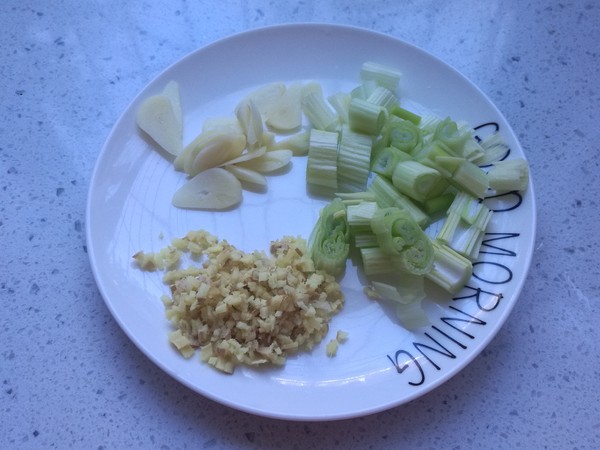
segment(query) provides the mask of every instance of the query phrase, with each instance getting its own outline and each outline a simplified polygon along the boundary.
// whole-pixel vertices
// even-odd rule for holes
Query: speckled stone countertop
[[[595,1],[504,1],[410,2],[373,0],[276,2],[263,0],[142,2],[107,0],[94,2],[5,0],[0,7],[0,242],[2,249],[0,276],[0,449],[43,448],[115,449],[120,448],[200,449],[353,448],[514,448],[591,449],[600,446],[600,257],[599,204],[600,82],[600,7]],[[538,224],[534,260],[520,300],[498,335],[472,363],[442,386],[405,405],[365,417],[331,422],[289,422],[250,415],[205,399],[171,378],[139,351],[119,328],[97,290],[86,251],[85,228],[86,195],[95,161],[110,130],[132,98],[163,69],[190,52],[227,35],[253,28],[289,22],[321,22],[353,25],[386,33],[421,47],[461,71],[490,97],[512,125],[529,159],[537,196]]]

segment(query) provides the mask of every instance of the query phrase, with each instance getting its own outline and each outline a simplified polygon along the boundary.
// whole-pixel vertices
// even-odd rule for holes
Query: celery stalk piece
[[[478,163],[481,158],[485,155],[485,151],[478,141],[476,141],[475,138],[469,138],[465,143],[463,150],[463,156],[470,161]]]
[[[403,327],[409,330],[415,330],[424,327],[429,326],[431,323],[422,306],[422,301],[417,301],[406,304],[399,303],[396,308],[396,314]]]
[[[315,91],[311,91],[303,94],[301,102],[302,110],[309,120],[315,129],[328,131],[334,131],[339,123],[339,117],[328,105],[325,100],[322,93]]]
[[[384,107],[380,106],[358,98],[353,98],[350,103],[348,113],[348,122],[352,130],[356,132],[375,136],[379,134],[386,120],[386,111]]]
[[[410,155],[392,146],[383,148],[376,152],[372,160],[371,167],[371,171],[392,180],[395,167],[401,162],[413,160]]]
[[[365,226],[370,228],[371,219],[375,213],[379,208],[376,202],[362,202],[355,205],[347,205],[347,220],[350,227],[363,227]]]
[[[338,189],[343,192],[360,192],[365,190],[370,170],[370,162],[372,145],[373,141],[372,137],[364,134],[352,131],[349,126],[343,125],[341,133],[337,164],[338,166],[337,178],[338,182]]]
[[[442,121],[441,117],[431,113],[426,113],[421,116],[421,120],[419,126],[425,133],[433,135],[435,131],[438,126]]]
[[[309,146],[306,173],[307,185],[310,191],[316,194],[323,194],[330,195],[338,190],[338,168],[337,164],[339,143],[339,133],[313,129],[311,129],[309,139]]]
[[[428,224],[430,219],[428,215],[426,214],[406,196],[393,186],[392,182],[377,174],[373,179],[368,189],[370,192],[374,194],[376,201],[380,207],[391,207],[395,206],[408,212],[413,219],[419,226],[424,227]]]
[[[397,272],[392,263],[392,258],[379,247],[366,247],[360,248],[360,252],[362,261],[362,267],[366,276],[383,275]]]
[[[466,223],[473,224],[477,220],[482,211],[490,211],[480,200],[465,192],[459,190],[448,210],[448,214],[453,213],[458,214]]]
[[[383,108],[389,113],[398,108],[399,101],[397,96],[391,91],[385,87],[381,86],[377,86],[370,94],[367,98],[366,101],[372,104],[379,106]]]
[[[338,115],[341,123],[349,123],[349,118],[348,113],[350,105],[350,102],[352,98],[350,94],[345,92],[339,92],[332,95],[327,98],[328,101]]]
[[[400,273],[397,283],[393,285],[386,282],[376,281],[371,281],[369,292],[371,297],[389,300],[402,304],[407,305],[411,303],[420,302],[426,298],[424,283],[425,277],[421,275],[413,275],[406,273]]]
[[[434,260],[433,269],[424,276],[451,294],[456,294],[468,281],[472,274],[473,267],[471,261],[444,244],[435,240],[431,240],[434,250]]]
[[[414,113],[399,106],[394,106],[391,111],[390,110],[391,114],[405,120],[409,121],[415,125],[420,125],[421,120],[421,116]]]
[[[453,174],[450,180],[453,185],[460,189],[465,191],[478,198],[484,198],[486,192],[489,186],[488,174],[470,161],[464,160]]]
[[[504,157],[510,152],[510,148],[500,134],[496,133],[491,135],[490,135],[480,141],[480,145],[484,151],[484,155],[477,159],[476,162],[479,165],[487,165],[499,160]]]
[[[347,205],[353,205],[358,204],[362,202],[376,202],[375,196],[372,192],[366,191],[361,192],[336,192],[335,196],[341,199]]]
[[[334,276],[340,276],[344,272],[349,251],[350,245],[350,237],[346,214],[346,207],[340,199],[336,198],[323,208],[320,212],[319,218],[312,231],[308,241],[310,254],[315,264],[315,268],[319,270],[323,270]]]
[[[360,71],[360,77],[363,82],[371,80],[376,82],[377,85],[385,87],[394,93],[398,92],[399,84],[401,77],[401,72],[394,68],[383,64],[372,62],[366,62],[362,64]]]
[[[371,228],[377,237],[380,248],[392,258],[395,267],[400,270],[415,275],[422,275],[432,270],[434,252],[429,238],[407,212],[398,208],[392,207],[377,209],[371,220]]]
[[[529,170],[527,161],[522,158],[506,160],[496,162],[488,172],[489,186],[497,192],[518,191],[523,191],[527,189],[529,178]]]
[[[436,168],[436,158],[445,157],[451,157],[451,150],[444,144],[440,141],[430,141],[422,146],[418,147],[416,151],[412,153],[413,159],[427,165],[431,165]]]
[[[449,147],[455,156],[464,156],[463,151],[466,141],[472,138],[472,131],[469,127],[463,126],[459,128],[458,124],[447,117],[438,124],[434,132],[433,139],[441,141]]]
[[[423,141],[422,136],[422,131],[415,125],[411,122],[406,120],[395,120],[393,121],[388,121],[383,131],[383,138],[386,146],[392,146],[409,154],[413,154],[420,149]]]
[[[422,203],[421,206],[424,212],[430,216],[446,212],[451,205],[454,200],[456,194],[453,192],[446,192],[437,196],[429,198]]]
[[[365,248],[369,248],[378,247],[377,237],[371,232],[364,232],[356,233],[351,229],[352,234],[354,241],[354,247],[360,249]]]
[[[396,165],[392,177],[392,183],[398,190],[414,200],[421,202],[430,196],[431,191],[435,188],[441,177],[440,173],[436,170],[420,163],[412,160],[401,162]]]
[[[374,80],[365,80],[359,85],[350,92],[351,99],[356,98],[360,99],[365,100],[371,95],[378,86],[377,82]]]
[[[438,241],[443,243],[446,245],[451,246],[459,229],[459,225],[461,224],[461,215],[455,212],[450,212],[446,217],[443,224],[436,237]]]

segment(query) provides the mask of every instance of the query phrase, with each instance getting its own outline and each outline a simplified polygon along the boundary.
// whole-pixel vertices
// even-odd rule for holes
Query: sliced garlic
[[[149,97],[143,101],[137,111],[136,119],[138,126],[154,140],[159,146],[172,155],[178,155],[182,150],[182,128],[181,123],[178,119],[178,114],[174,111],[173,104],[170,98],[162,94]]]
[[[223,210],[234,206],[241,202],[242,198],[242,189],[240,181],[233,174],[222,168],[211,168],[200,173],[192,178],[175,193],[172,200],[173,205],[180,208],[215,210]]]

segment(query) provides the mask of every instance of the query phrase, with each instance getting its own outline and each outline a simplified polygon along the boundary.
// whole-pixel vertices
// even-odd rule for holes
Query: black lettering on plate
[[[490,312],[497,308],[503,298],[503,294],[484,290],[478,287],[465,286],[465,289],[470,289],[473,293],[459,297],[453,298],[453,301],[464,300],[474,298],[478,308],[482,311]]]
[[[473,263],[473,276],[478,279],[484,282],[491,284],[505,284],[511,281],[513,276],[511,269],[504,265],[500,263],[488,261],[479,261]],[[500,271],[495,271],[494,274],[500,274],[503,272],[506,278],[498,279],[488,279],[484,278],[483,273],[476,270],[486,265],[491,265],[503,269]]]
[[[515,257],[517,255],[516,252],[509,250],[499,246],[493,245],[490,243],[492,242],[519,237],[520,233],[489,232],[484,235],[485,236],[481,244],[480,254],[486,254]]]

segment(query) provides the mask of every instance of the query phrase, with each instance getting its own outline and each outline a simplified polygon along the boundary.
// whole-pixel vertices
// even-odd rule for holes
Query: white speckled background
[[[599,152],[600,84],[600,6],[592,0],[568,2],[548,1],[314,1],[286,2],[264,1],[65,1],[43,2],[7,0],[0,7],[0,288],[0,448],[86,448],[233,449],[320,448],[512,448],[593,449],[600,443],[600,312]],[[331,22],[354,25],[390,34],[418,46],[449,63],[479,86],[496,104],[514,128],[528,156],[536,188],[538,215],[536,253],[524,292],[508,321],[486,350],[454,378],[427,395],[401,407],[363,418],[325,423],[287,422],[252,416],[209,401],[186,388],[156,367],[131,343],[112,318],[95,286],[85,248],[85,204],[92,168],[109,131],[131,99],[164,68],[195,49],[233,33],[256,27],[289,22]]]

